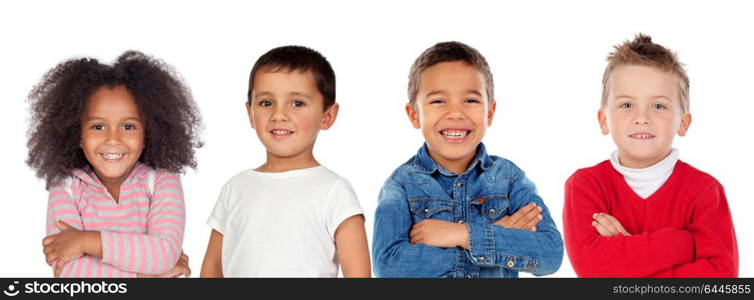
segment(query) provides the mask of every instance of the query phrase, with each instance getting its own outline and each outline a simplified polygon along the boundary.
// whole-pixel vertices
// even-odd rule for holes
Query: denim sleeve
[[[556,272],[561,265],[564,251],[562,238],[553,221],[548,209],[537,194],[534,184],[522,172],[512,181],[509,196],[511,212],[516,211],[530,202],[534,202],[543,208],[542,214],[543,220],[536,226],[538,231],[534,232],[528,230],[508,229],[501,226],[490,224],[469,223],[469,249],[468,253],[472,262],[476,265],[484,267],[502,267],[517,271],[529,272],[538,276],[550,274]]]
[[[406,194],[402,188],[394,181],[388,180],[383,187],[380,193],[378,206],[375,214],[372,251],[374,272],[377,277],[441,277],[453,269],[458,261],[458,252],[456,248],[442,248],[410,243],[409,233],[413,225]]]

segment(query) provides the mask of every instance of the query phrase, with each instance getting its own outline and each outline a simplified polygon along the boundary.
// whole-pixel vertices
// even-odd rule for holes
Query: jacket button
[[[428,208],[424,208],[423,212],[424,211],[426,213],[430,212],[429,211],[429,209]]]
[[[458,220],[457,223],[462,224],[466,223],[463,221],[465,220]]]
[[[494,209],[490,209],[489,212],[489,214],[495,214],[496,210]]]
[[[507,264],[508,267],[511,268],[515,265],[515,263],[513,259],[510,259]]]
[[[467,274],[466,277],[467,278],[472,278],[472,275],[471,274]]]
[[[485,258],[484,256],[480,256],[479,258],[478,256],[478,260],[481,262],[484,262]]]

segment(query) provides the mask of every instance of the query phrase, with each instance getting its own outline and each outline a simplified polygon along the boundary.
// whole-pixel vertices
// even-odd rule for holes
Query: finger
[[[61,272],[66,262],[65,261],[61,259],[62,260],[58,260],[55,265],[55,273],[58,274]]]
[[[530,226],[526,225],[534,221],[539,222],[539,218],[541,215],[541,207],[536,207],[536,209],[533,209],[527,213],[525,217],[522,220],[521,229],[525,229],[529,228],[534,225],[534,224]]]
[[[511,216],[512,218],[517,219],[518,219],[524,216],[532,210],[533,210],[537,207],[536,203],[532,202],[522,207]]]
[[[56,262],[57,258],[57,254],[53,254],[55,253],[46,256],[46,261],[49,266],[53,266]]]
[[[43,246],[46,246],[52,243],[55,239],[57,235],[58,234],[52,234],[54,235],[50,235],[44,238],[43,239]]]
[[[187,267],[184,273],[185,277],[188,278],[190,277],[191,273],[191,269]]]
[[[602,213],[596,213],[594,217],[595,221],[600,224],[609,231],[611,236],[617,234],[618,232],[617,228],[614,227],[612,223],[608,220],[607,216],[609,216],[609,215]]]
[[[536,232],[537,231],[537,227],[535,226],[534,225],[531,229],[532,232]]]
[[[604,227],[603,225],[596,221],[593,221],[592,224],[596,229],[601,236],[612,236],[612,235],[609,230]]]
[[[605,215],[605,217],[611,224],[615,229],[616,227],[616,234],[619,233],[621,233],[627,236],[630,235],[627,231],[622,225],[619,220],[618,220],[614,217],[610,215]]]
[[[412,227],[410,232],[409,235],[412,239],[413,238],[419,233],[419,227],[418,229],[416,225]]]
[[[182,252],[181,254],[181,258],[186,260],[187,262],[189,258],[188,257],[185,253]]]
[[[73,229],[73,227],[62,221],[57,221],[56,224],[58,228],[62,231],[70,229]]]
[[[543,216],[540,214],[541,215],[536,215],[536,217],[531,220],[527,223],[523,225],[520,229],[524,229],[525,230],[530,229],[541,222],[543,220]]]

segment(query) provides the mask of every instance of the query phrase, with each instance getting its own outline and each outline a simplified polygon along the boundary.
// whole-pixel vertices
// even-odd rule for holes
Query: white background
[[[263,164],[265,151],[249,126],[244,107],[249,70],[257,57],[273,47],[291,44],[305,45],[321,51],[331,62],[337,74],[337,99],[342,109],[333,129],[321,133],[314,152],[317,160],[351,181],[365,210],[370,242],[378,191],[389,173],[414,154],[423,142],[419,131],[412,128],[404,113],[408,70],[414,59],[425,49],[438,41],[459,40],[477,48],[487,58],[494,75],[498,105],[496,117],[484,140],[489,152],[513,160],[536,184],[562,233],[563,183],[576,169],[591,166],[607,158],[614,147],[611,138],[601,135],[596,119],[605,59],[612,46],[643,32],[679,53],[691,79],[691,111],[694,119],[688,135],[674,142],[684,160],[716,177],[725,186],[738,238],[741,277],[754,276],[754,231],[752,178],[751,115],[754,105],[751,92],[754,47],[753,10],[746,2],[716,1],[714,5],[679,1],[533,1],[506,3],[465,1],[342,2],[308,1],[221,2],[85,1],[16,2],[4,1],[0,5],[0,98],[2,102],[0,161],[4,200],[0,200],[0,277],[45,277],[51,274],[42,254],[47,194],[44,185],[24,163],[29,116],[26,95],[44,73],[58,63],[71,57],[92,56],[110,64],[125,49],[137,49],[161,58],[176,67],[192,89],[206,126],[202,136],[207,145],[198,151],[198,169],[188,171],[183,178],[188,213],[184,249],[190,257],[194,276],[198,276],[210,230],[205,222],[225,181],[240,171]],[[566,255],[557,277],[575,276]]]

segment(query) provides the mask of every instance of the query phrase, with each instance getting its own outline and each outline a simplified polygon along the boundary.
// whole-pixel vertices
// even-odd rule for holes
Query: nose
[[[639,108],[641,109],[637,109],[634,115],[633,123],[636,125],[645,125],[649,124],[650,118],[648,109],[644,108]]]
[[[106,131],[106,144],[115,144],[120,142],[120,135],[118,129],[114,127],[109,127]]]
[[[272,112],[271,116],[271,121],[276,122],[283,122],[288,120],[286,105],[275,105]]]
[[[463,104],[461,103],[456,103],[455,101],[451,101],[453,102],[448,103],[448,110],[446,116],[449,119],[463,119],[465,118],[465,114],[463,108]]]

